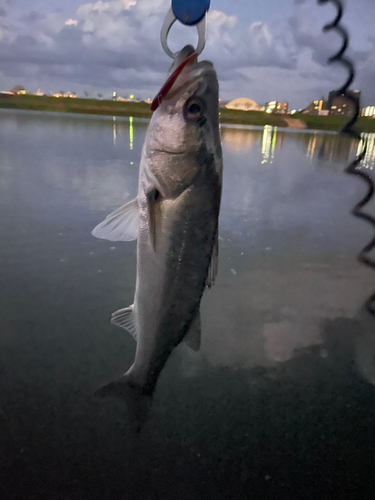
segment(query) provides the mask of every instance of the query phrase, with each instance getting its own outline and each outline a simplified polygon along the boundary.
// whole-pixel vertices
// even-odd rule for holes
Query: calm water
[[[362,310],[363,302],[375,287],[375,275],[355,261],[357,252],[371,237],[371,229],[348,214],[365,189],[359,180],[342,173],[347,162],[356,152],[356,144],[331,134],[287,131],[268,127],[254,129],[226,128],[222,129],[225,175],[220,227],[220,263],[217,284],[202,299],[202,349],[196,354],[183,345],[175,350],[160,377],[155,395],[153,417],[138,437],[127,428],[125,410],[119,401],[97,401],[91,394],[100,384],[125,371],[132,363],[136,344],[128,333],[109,324],[110,313],[133,302],[135,278],[135,243],[114,243],[93,239],[90,230],[110,212],[136,194],[140,153],[148,123],[136,120],[0,111],[0,350],[1,401],[0,406],[0,498],[43,499],[256,499],[374,498],[375,482],[373,471],[375,456],[375,321]],[[368,135],[369,151],[363,166],[370,170],[375,165],[374,136]]]

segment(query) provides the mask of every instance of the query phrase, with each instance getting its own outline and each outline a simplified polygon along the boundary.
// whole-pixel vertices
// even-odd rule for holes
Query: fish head
[[[155,111],[151,120],[148,131],[147,149],[146,153],[151,163],[159,163],[157,155],[178,155],[182,158],[199,154],[200,156],[213,155],[216,159],[221,159],[221,148],[219,130],[218,82],[213,64],[208,61],[197,62],[196,58],[190,61],[183,69]],[[177,55],[169,71],[167,78],[175,71],[185,59],[194,53],[193,47],[188,45]]]

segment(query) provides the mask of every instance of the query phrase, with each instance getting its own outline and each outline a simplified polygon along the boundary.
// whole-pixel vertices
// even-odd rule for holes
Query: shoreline
[[[0,109],[27,110],[32,111],[97,115],[130,117],[150,119],[152,114],[147,103],[143,102],[127,102],[119,101],[73,98],[58,98],[46,96],[42,97],[31,95],[5,97],[0,98]],[[220,108],[220,122],[224,125],[270,126],[300,130],[317,130],[337,132],[348,121],[347,117],[307,115],[299,113],[293,115],[269,114],[258,111],[242,111]],[[375,132],[375,119],[367,118],[359,118],[355,128],[360,132]]]

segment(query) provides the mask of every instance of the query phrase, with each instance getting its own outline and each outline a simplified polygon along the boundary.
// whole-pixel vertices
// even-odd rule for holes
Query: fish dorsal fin
[[[137,341],[138,334],[135,319],[134,308],[134,304],[129,306],[129,307],[117,310],[112,314],[111,323],[116,325],[127,330],[133,337]]]
[[[92,233],[95,237],[112,241],[131,241],[137,239],[138,235],[139,210],[137,197],[135,199],[120,207],[107,216],[105,220],[95,227]]]
[[[218,270],[218,233],[215,238],[215,240],[211,257],[211,262],[209,267],[208,274],[206,280],[206,288],[210,288],[214,285]]]
[[[189,348],[197,352],[200,348],[201,340],[201,329],[200,310],[192,322],[190,327],[188,331],[183,340]]]

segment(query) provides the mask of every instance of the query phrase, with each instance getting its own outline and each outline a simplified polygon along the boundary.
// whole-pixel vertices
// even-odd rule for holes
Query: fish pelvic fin
[[[92,235],[100,239],[106,239],[112,241],[131,241],[137,239],[138,235],[139,211],[137,198],[120,207],[107,216],[105,220],[96,226],[92,232]]]
[[[134,312],[134,304],[129,306],[129,307],[117,310],[112,314],[111,323],[122,328],[126,329],[133,337],[137,341],[138,337],[137,330],[135,313]]]
[[[120,400],[125,403],[128,413],[130,427],[137,433],[140,432],[149,418],[152,404],[152,392],[147,390],[142,386],[134,382],[130,374],[127,373],[119,378],[109,383],[102,386],[97,390],[95,392],[95,396],[102,398],[114,398]]]

